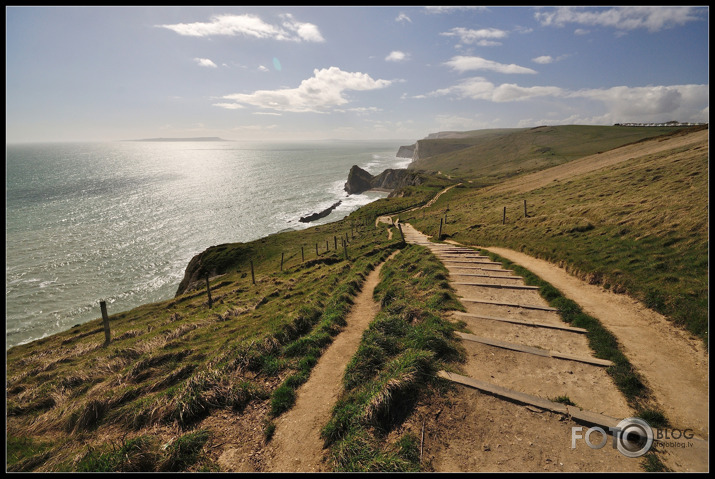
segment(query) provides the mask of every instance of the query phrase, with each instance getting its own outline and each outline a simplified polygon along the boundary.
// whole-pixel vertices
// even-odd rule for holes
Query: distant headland
[[[227,142],[232,140],[227,140],[217,137],[194,137],[192,138],[153,138],[143,139],[123,140],[121,141],[142,142],[220,142]]]

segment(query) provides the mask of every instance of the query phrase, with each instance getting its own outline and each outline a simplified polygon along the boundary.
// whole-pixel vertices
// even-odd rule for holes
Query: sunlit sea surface
[[[7,145],[6,164],[6,348],[68,329],[75,325],[100,317],[99,300],[106,300],[110,314],[173,297],[190,258],[211,246],[229,242],[246,242],[287,229],[300,229],[341,219],[354,210],[387,194],[374,192],[347,196],[343,189],[350,167],[355,163],[375,175],[387,168],[405,168],[411,160],[395,157],[401,141],[354,142],[330,141],[310,143],[178,142],[134,142]],[[309,224],[299,223],[298,218],[327,208],[340,199],[343,203],[325,218]]]

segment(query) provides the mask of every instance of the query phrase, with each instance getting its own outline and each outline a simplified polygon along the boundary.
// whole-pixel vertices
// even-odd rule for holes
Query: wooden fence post
[[[401,235],[403,245],[407,244],[406,243],[405,239],[401,225],[401,223],[398,223],[398,227]]]
[[[206,284],[208,300],[208,306],[210,310],[212,307],[212,300],[210,288],[209,279],[209,275],[207,272],[206,277]]]
[[[442,232],[443,220],[441,217],[440,221],[440,224],[438,236],[438,241],[441,240],[442,236]]]
[[[301,246],[301,254],[302,262],[305,262],[304,253],[304,248],[305,247]]]
[[[334,248],[337,252],[337,236],[334,235]]]
[[[503,207],[503,225],[505,224],[506,216],[506,207]]]
[[[316,242],[315,249],[316,253],[316,257],[319,256],[318,248],[318,244]]]
[[[526,199],[522,200],[524,201],[524,216],[525,218],[528,217],[527,210],[527,204]]]
[[[346,260],[350,260],[349,259],[347,248],[347,242],[343,240],[343,244],[345,257]]]
[[[326,240],[326,252],[329,251],[329,240]]]
[[[104,347],[108,346],[111,340],[108,314],[107,313],[106,302],[102,300],[100,303],[100,307],[102,316],[105,335],[105,341],[103,345]]]
[[[283,253],[282,251],[281,256],[280,271],[283,271],[284,255],[284,251]]]
[[[252,282],[255,286],[255,281],[254,266],[252,260],[250,261],[251,271]]]

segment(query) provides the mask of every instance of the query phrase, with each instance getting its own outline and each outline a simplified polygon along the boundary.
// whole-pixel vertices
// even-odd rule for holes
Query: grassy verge
[[[225,272],[210,281],[213,306],[209,308],[204,280],[173,299],[110,316],[112,340],[108,347],[102,347],[104,336],[100,319],[7,351],[8,441],[17,445],[13,464],[23,470],[61,471],[122,469],[128,467],[118,457],[137,453],[144,458],[132,465],[146,471],[212,468],[201,461],[162,466],[166,454],[158,454],[156,448],[174,437],[190,434],[217,410],[239,417],[250,407],[254,414],[266,414],[264,436],[270,438],[270,419],[291,407],[295,389],[306,380],[317,359],[344,323],[345,316],[366,275],[400,245],[397,240],[388,241],[385,229],[368,228],[346,220],[301,231],[280,234],[248,244],[250,251],[265,250],[254,256],[255,284],[245,266],[244,246],[231,244],[221,250]],[[319,244],[318,254],[304,250],[302,259],[300,247],[309,241]],[[112,439],[117,445],[110,449],[104,447]],[[349,240],[342,248],[342,238]]]
[[[407,214],[403,218],[425,233],[437,235],[441,219],[446,219],[442,229],[443,235],[465,244],[504,246],[563,266],[570,272],[593,284],[598,284],[617,293],[627,293],[703,340],[707,348],[709,283],[708,266],[708,151],[706,143],[631,159],[615,166],[523,193],[508,192],[496,194],[464,188],[454,188],[440,198],[431,208]],[[528,205],[524,215],[524,200]]]
[[[338,471],[362,471],[401,472],[419,470],[419,440],[408,432],[389,442],[387,437],[410,413],[416,402],[434,387],[435,372],[449,364],[460,360],[462,356],[453,334],[455,326],[443,318],[445,311],[462,308],[447,282],[447,272],[443,265],[423,247],[409,246],[382,269],[380,282],[375,291],[375,299],[381,303],[381,310],[364,334],[358,350],[348,365],[344,377],[344,391],[334,408],[331,419],[321,433],[329,448],[333,467]]]
[[[614,365],[607,368],[607,372],[638,416],[653,420],[658,420],[658,424],[650,424],[654,427],[661,427],[667,425],[667,420],[664,415],[651,407],[650,392],[643,382],[642,378],[623,353],[617,338],[611,333],[595,318],[583,312],[578,304],[562,295],[559,290],[530,271],[494,253],[481,249],[481,254],[488,256],[494,261],[501,262],[506,269],[513,270],[516,275],[523,277],[527,285],[538,286],[540,295],[548,302],[550,306],[556,308],[563,321],[572,326],[586,329],[588,342],[596,357],[612,361]]]

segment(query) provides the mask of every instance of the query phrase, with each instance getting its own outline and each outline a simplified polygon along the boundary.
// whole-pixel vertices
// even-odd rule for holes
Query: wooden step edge
[[[604,367],[608,367],[614,364],[610,361],[596,358],[579,356],[571,354],[558,352],[520,344],[505,342],[503,341],[480,337],[467,333],[457,332],[456,334],[462,339],[492,346],[545,357],[548,357],[585,363]]]
[[[619,424],[620,420],[606,415],[585,410],[574,406],[570,406],[533,395],[517,391],[484,381],[480,380],[442,370],[437,373],[437,376],[452,382],[476,389],[510,401],[528,405],[547,410],[568,416],[576,422],[583,423],[593,426],[598,426],[606,428],[614,428]]]
[[[539,288],[538,286],[522,285],[506,285],[486,283],[481,283],[459,282],[452,282],[456,285],[471,286],[487,287],[509,289],[532,290],[538,290]]]
[[[582,334],[588,333],[587,329],[573,327],[562,325],[528,321],[516,319],[495,317],[462,312],[458,311],[454,311],[454,313],[460,316],[473,317],[473,318],[490,320],[504,322],[516,324],[533,327],[538,327],[561,330]]]
[[[458,261],[446,260],[442,260],[442,262],[446,263],[455,264],[453,263],[464,264],[476,264],[495,265],[500,265],[502,264],[498,262],[486,261]]]
[[[514,279],[523,280],[523,278],[519,276],[494,275],[483,274],[465,273],[450,273],[451,276],[456,276],[479,277],[487,278],[502,279]]]
[[[502,306],[517,307],[527,309],[532,309],[557,312],[559,310],[555,308],[536,305],[521,304],[500,302],[492,301],[481,300],[468,298],[460,298],[459,301],[465,301],[474,303],[485,304],[497,305]]]
[[[503,272],[507,272],[511,273],[514,271],[509,269],[497,268],[473,267],[461,266],[453,266],[450,268],[454,269],[465,270],[477,270],[484,271]]]

